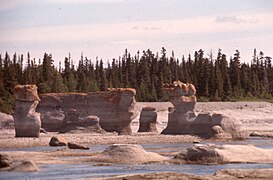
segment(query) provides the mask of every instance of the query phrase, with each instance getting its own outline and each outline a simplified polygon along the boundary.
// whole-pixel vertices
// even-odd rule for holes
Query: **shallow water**
[[[7,172],[0,173],[0,179],[6,180],[27,179],[68,179],[91,178],[108,177],[110,176],[126,174],[139,174],[143,173],[164,172],[170,172],[185,173],[199,175],[203,175],[212,174],[219,170],[224,169],[230,168],[235,169],[239,168],[242,169],[246,169],[257,168],[255,169],[264,168],[273,168],[273,164],[236,164],[214,165],[179,165],[171,164],[167,165],[157,164],[135,165],[130,165],[122,164],[110,166],[95,166],[92,164],[57,164],[53,165],[46,165],[40,166],[40,171],[33,173]]]
[[[115,175],[128,174],[144,173],[161,172],[171,172],[186,173],[198,175],[212,174],[219,170],[224,169],[231,168],[235,169],[266,168],[273,168],[273,164],[236,164],[214,165],[189,165],[181,164],[183,165],[173,164],[155,164],[135,165],[121,164],[105,165],[98,166],[94,163],[90,163],[88,164],[61,164],[39,165],[40,171],[33,173],[7,172],[1,172],[0,176],[0,180],[4,180],[27,179],[69,179],[90,178],[107,177]],[[141,144],[146,150],[159,153],[178,152],[189,147],[193,145],[192,143],[183,143],[179,144]],[[243,141],[217,142],[202,142],[203,145],[208,143],[215,144],[252,144],[258,147],[263,148],[273,148],[273,139],[250,138],[249,140]],[[8,149],[0,149],[0,151],[37,151],[41,152],[44,151],[54,151],[63,147],[30,147],[32,148]],[[91,146],[89,152],[100,152],[104,150],[109,145],[98,145],[96,146]]]

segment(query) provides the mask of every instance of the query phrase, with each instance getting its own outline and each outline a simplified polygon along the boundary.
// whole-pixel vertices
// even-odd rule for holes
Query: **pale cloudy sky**
[[[241,51],[242,61],[250,62],[254,47],[261,50],[268,56],[273,56],[273,0],[267,0],[0,0],[0,52],[2,56],[7,50],[11,55],[15,52],[25,54],[29,51],[32,57],[42,58],[44,52],[52,53],[55,61],[63,61],[70,51],[74,60],[78,60],[81,53],[94,60],[96,56],[106,61],[123,54],[126,47],[133,55],[139,50],[141,52],[149,48],[154,52],[159,52],[164,45],[170,55],[170,50],[174,50],[176,57],[180,58],[202,48],[208,54],[211,50],[216,53],[219,47],[229,56],[234,54],[236,49]]]

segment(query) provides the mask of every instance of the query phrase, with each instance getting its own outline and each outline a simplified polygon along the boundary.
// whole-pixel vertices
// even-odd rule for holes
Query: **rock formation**
[[[68,119],[65,118],[63,128],[58,132],[63,133],[100,133],[105,133],[105,131],[100,127],[99,122],[99,118],[96,116],[91,116],[93,115],[82,118],[77,117],[76,121],[70,121],[71,117]]]
[[[141,112],[139,121],[140,123],[139,129],[138,132],[158,132],[156,127],[157,119],[157,113],[156,108],[152,107],[144,107]]]
[[[186,152],[181,152],[181,154],[176,156],[176,158],[180,159],[185,160],[188,162],[198,163],[203,164],[211,164],[234,163],[272,163],[273,161],[273,150],[271,149],[264,149],[258,148],[252,145],[224,145],[204,144],[197,144],[187,149]]]
[[[18,137],[39,137],[40,130],[41,124],[40,115],[41,114],[36,112],[36,108],[40,100],[37,91],[37,86],[35,85],[18,85],[14,87],[13,92],[15,96],[16,102],[15,107],[14,120],[15,132],[16,132],[15,136]]]
[[[53,136],[50,141],[49,144],[51,146],[66,146],[67,144],[67,142],[64,137],[60,136]]]
[[[3,168],[10,167],[12,165],[12,161],[10,157],[8,155],[4,154],[0,154],[0,169]]]
[[[208,113],[200,114],[196,115],[194,108],[197,100],[195,95],[196,91],[194,86],[191,84],[185,84],[178,81],[171,85],[165,85],[166,90],[169,92],[170,100],[174,107],[169,109],[168,124],[166,128],[162,132],[162,134],[192,134],[207,138],[233,139],[242,139],[246,136],[241,130],[241,122],[233,117],[229,115],[221,114],[212,114]]]
[[[48,131],[54,131],[56,130],[55,126],[56,124],[60,125],[61,120],[65,126],[68,122],[73,122],[80,121],[80,119],[84,119],[89,116],[94,115],[99,118],[99,125],[105,130],[111,132],[115,131],[121,134],[131,134],[132,130],[130,124],[137,114],[135,108],[135,96],[136,92],[134,89],[124,88],[119,88],[117,89],[110,89],[107,91],[101,92],[79,93],[55,93],[40,95],[41,101],[37,109],[37,111],[41,113],[42,125],[43,128]],[[58,113],[58,119],[54,118],[54,113]],[[58,126],[58,131],[62,129],[64,126]]]
[[[160,162],[169,159],[158,154],[152,152],[148,152],[144,150],[142,146],[138,145],[126,144],[114,144],[105,149],[103,152],[90,158],[91,162],[92,161],[107,163],[143,163]]]

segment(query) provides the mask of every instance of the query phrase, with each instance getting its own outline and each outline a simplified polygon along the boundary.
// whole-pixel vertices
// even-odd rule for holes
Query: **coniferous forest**
[[[140,53],[133,55],[126,50],[123,55],[116,59],[109,60],[106,64],[102,59],[91,60],[81,55],[77,64],[74,64],[70,55],[59,62],[59,68],[54,67],[54,61],[51,54],[44,53],[43,59],[31,59],[29,52],[26,57],[17,54],[11,55],[7,53],[4,56],[0,54],[0,112],[12,113],[15,102],[12,92],[13,87],[18,84],[37,84],[39,93],[72,92],[88,92],[103,91],[108,88],[125,87],[135,88],[137,92],[136,97],[137,101],[167,101],[168,97],[162,86],[165,83],[171,83],[176,80],[193,83],[197,90],[197,96],[199,101],[226,101],[249,100],[271,100],[273,95],[273,70],[271,62],[272,58],[264,55],[262,51],[258,52],[254,49],[252,62],[246,63],[241,61],[239,49],[235,51],[233,56],[229,57],[219,49],[217,54],[208,53],[208,55],[201,49],[195,52],[193,56],[190,55],[177,58],[173,51],[169,58],[166,54],[166,49],[162,48],[160,53],[154,53],[149,49]]]

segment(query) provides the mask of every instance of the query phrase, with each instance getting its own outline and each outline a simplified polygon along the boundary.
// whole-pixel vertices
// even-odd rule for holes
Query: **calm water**
[[[66,164],[44,165],[39,165],[40,171],[32,173],[6,172],[0,172],[0,180],[30,179],[69,179],[90,178],[107,177],[115,175],[128,174],[144,173],[161,172],[173,172],[194,174],[199,175],[212,174],[219,170],[223,169],[232,168],[248,169],[253,168],[273,168],[273,164],[236,164],[214,165],[180,165],[171,164],[166,165],[162,164],[129,165],[125,164],[115,164],[112,166],[96,166],[91,163],[89,164]],[[186,148],[192,146],[192,143],[184,143],[182,144],[145,144],[141,145],[148,151],[159,152],[177,152]],[[263,148],[273,148],[273,139],[268,139],[266,140],[258,138],[252,138],[246,141],[220,142],[205,142],[203,143],[226,144],[252,144],[258,147]],[[28,151],[54,151],[59,148],[53,147],[37,147],[33,148],[25,148],[17,149],[16,150]],[[109,145],[101,145],[97,146],[91,146],[89,151],[96,152],[103,151]],[[14,150],[16,149],[12,149],[0,149],[2,151]]]

